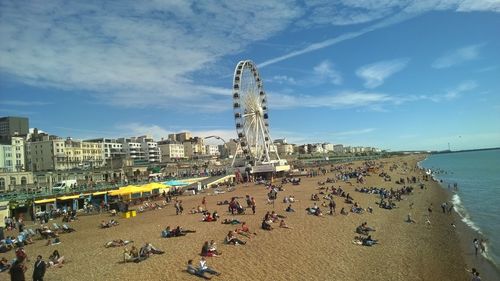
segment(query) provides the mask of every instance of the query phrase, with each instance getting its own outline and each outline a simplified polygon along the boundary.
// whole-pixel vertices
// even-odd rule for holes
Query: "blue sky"
[[[500,0],[351,1],[315,1],[150,1],[0,1],[0,116],[28,116],[31,126],[63,137],[70,136],[75,138],[116,137],[150,134],[158,139],[172,132],[188,130],[199,136],[218,135],[228,139],[235,136],[231,94],[233,70],[238,60],[251,59],[257,64],[268,96],[272,138],[286,138],[293,143],[326,142],[379,147],[392,150],[415,149],[446,149],[449,142],[452,150],[500,146]]]

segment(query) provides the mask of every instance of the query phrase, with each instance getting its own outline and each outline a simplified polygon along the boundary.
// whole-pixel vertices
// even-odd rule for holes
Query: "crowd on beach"
[[[412,195],[415,185],[421,183],[423,179],[415,177],[400,178],[392,188],[376,187],[365,187],[365,178],[384,168],[382,164],[370,161],[356,168],[349,165],[331,166],[329,170],[323,167],[311,170],[308,177],[321,177],[330,173],[334,176],[317,182],[317,191],[310,196],[310,205],[304,211],[312,217],[346,216],[350,219],[357,219],[366,214],[373,214],[374,210],[371,206],[361,206],[346,189],[341,187],[340,182],[354,187],[354,191],[362,194],[378,196],[379,200],[376,204],[383,209],[390,210],[399,207],[401,201]],[[17,221],[11,218],[5,218],[6,230],[13,232],[16,225],[19,233],[17,237],[8,236],[0,243],[0,252],[15,250],[17,259],[9,261],[2,257],[0,263],[0,271],[9,271],[12,280],[25,280],[24,275],[27,270],[26,262],[29,262],[25,249],[37,235],[47,241],[47,245],[56,245],[61,243],[61,234],[77,231],[67,224],[78,219],[76,213],[69,209],[61,215],[64,224],[60,225],[53,223],[52,227],[48,226],[49,219],[44,216],[40,222],[42,226],[34,231],[30,229],[25,229],[22,217]],[[200,223],[209,223],[215,227],[219,225],[233,226],[234,230],[229,230],[223,240],[225,245],[244,246],[259,233],[251,228],[244,219],[244,215],[255,215],[257,207],[256,199],[248,193],[245,197],[233,197],[217,201],[217,206],[228,206],[222,217],[215,209],[209,210],[206,196],[202,198],[200,204],[192,208],[188,213],[197,216]],[[276,229],[294,229],[285,222],[290,216],[294,216],[297,211],[294,205],[298,201],[292,193],[285,194],[286,185],[301,185],[301,179],[295,178],[283,178],[280,185],[262,179],[258,181],[267,191],[266,208],[273,207],[263,215],[259,229],[269,233]],[[123,247],[122,263],[140,263],[156,255],[161,255],[166,253],[148,241],[138,248],[132,240],[114,239],[103,244],[105,248]],[[221,257],[222,253],[213,239],[203,239],[198,266],[191,258],[186,263],[186,272],[190,274],[207,280],[222,273],[208,265],[207,258]],[[169,194],[163,194],[160,202],[146,201],[138,207],[138,211],[158,210],[174,208],[177,216],[184,216],[184,208],[182,200]],[[43,280],[47,268],[64,266],[65,258],[55,249],[53,253],[46,261],[39,254],[33,266],[33,280]],[[372,236],[376,229],[364,220],[355,228],[352,244],[370,247],[381,243]],[[167,226],[159,233],[160,237],[167,239],[179,239],[196,231],[178,225],[174,227]],[[102,220],[98,227],[104,229],[120,225],[115,218]],[[451,213],[454,205],[444,202],[441,206],[443,213]],[[484,240],[473,241],[477,256],[478,249],[484,250]],[[392,180],[388,174],[383,171],[377,174],[386,181]],[[403,163],[403,167],[393,166],[389,167],[390,171],[409,168]],[[472,268],[471,273],[480,281],[478,271]],[[283,214],[275,209],[276,204],[283,207]],[[406,222],[416,223],[409,213]],[[109,209],[109,214],[112,218],[118,213]],[[342,202],[341,210],[337,214],[337,205]]]

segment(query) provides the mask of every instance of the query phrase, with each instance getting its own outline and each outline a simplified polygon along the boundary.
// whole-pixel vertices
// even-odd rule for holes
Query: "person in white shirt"
[[[200,264],[199,271],[203,273],[205,272],[210,274],[217,275],[217,276],[221,274],[208,266],[205,257],[201,257],[200,262]]]

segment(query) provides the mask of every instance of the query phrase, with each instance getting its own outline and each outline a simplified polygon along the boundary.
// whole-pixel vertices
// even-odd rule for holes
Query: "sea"
[[[473,151],[438,154],[432,154],[420,163],[420,166],[426,169],[430,169],[434,178],[441,182],[442,188],[449,189],[452,194],[452,202],[456,211],[461,217],[463,222],[471,228],[478,235],[478,239],[483,238],[487,239],[485,257],[498,267],[500,264],[500,222],[500,149],[490,150]]]

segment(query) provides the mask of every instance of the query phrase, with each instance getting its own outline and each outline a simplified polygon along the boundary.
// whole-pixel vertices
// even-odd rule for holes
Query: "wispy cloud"
[[[309,95],[294,95],[278,93],[273,93],[269,95],[270,105],[276,108],[286,108],[303,107],[316,108],[320,107],[341,108],[354,108],[367,107],[388,102],[395,102],[394,98],[387,94],[381,93],[358,91],[343,91],[334,95],[313,96]]]
[[[96,2],[71,2],[48,0],[42,3],[34,1],[22,5],[9,1],[2,2],[0,21],[0,70],[24,83],[41,87],[50,87],[72,91],[83,91],[93,93],[95,98],[104,103],[132,107],[156,106],[160,107],[189,104],[193,107],[207,108],[206,104],[218,104],[225,94],[224,90],[201,84],[196,79],[196,74],[209,71],[223,56],[239,53],[251,43],[266,39],[287,27],[301,12],[296,3],[289,1],[269,1],[259,0],[235,5],[231,2],[183,1],[148,2],[124,1],[114,5]]]
[[[356,38],[370,32],[378,30],[410,19],[422,14],[433,11],[442,11],[447,10],[461,12],[488,11],[493,12],[500,12],[500,4],[494,0],[456,0],[398,1],[389,0],[371,1],[360,1],[340,0],[336,5],[330,5],[331,1],[325,0],[318,0],[306,5],[312,8],[311,17],[297,22],[299,26],[310,26],[316,24],[321,24],[346,25],[373,22],[379,20],[378,22],[355,31],[342,34],[323,41],[312,43],[305,47],[267,60],[258,64],[261,68],[298,56],[329,47],[348,40]]]
[[[411,60],[407,58],[401,58],[403,59],[398,59],[378,62],[362,66],[356,70],[356,75],[365,80],[364,86],[367,88],[374,88],[379,86],[383,84],[385,79],[389,78],[389,77],[405,68],[408,63]]]
[[[449,100],[455,99],[461,96],[463,93],[468,92],[477,88],[478,84],[474,81],[465,81],[461,83],[456,87],[452,89],[447,91],[447,93],[443,95],[444,99]]]
[[[352,130],[348,131],[336,132],[331,133],[330,135],[336,137],[345,136],[360,135],[370,133],[376,130],[375,128],[363,128],[365,129]]]
[[[461,64],[468,61],[474,60],[479,58],[479,54],[480,48],[485,44],[478,44],[474,45],[470,45],[455,50],[449,51],[445,54],[437,59],[432,63],[432,67],[438,69],[447,68]]]
[[[293,85],[297,84],[297,82],[295,78],[285,75],[277,75],[275,76],[274,76],[269,79],[264,79],[268,81],[266,82],[281,84],[288,84]]]
[[[0,105],[17,106],[41,106],[48,105],[52,104],[50,102],[34,101],[30,101],[12,100],[0,100]]]
[[[325,80],[336,85],[340,85],[342,82],[342,77],[339,71],[336,70],[333,65],[329,60],[324,60],[314,67],[314,74],[320,78]]]

